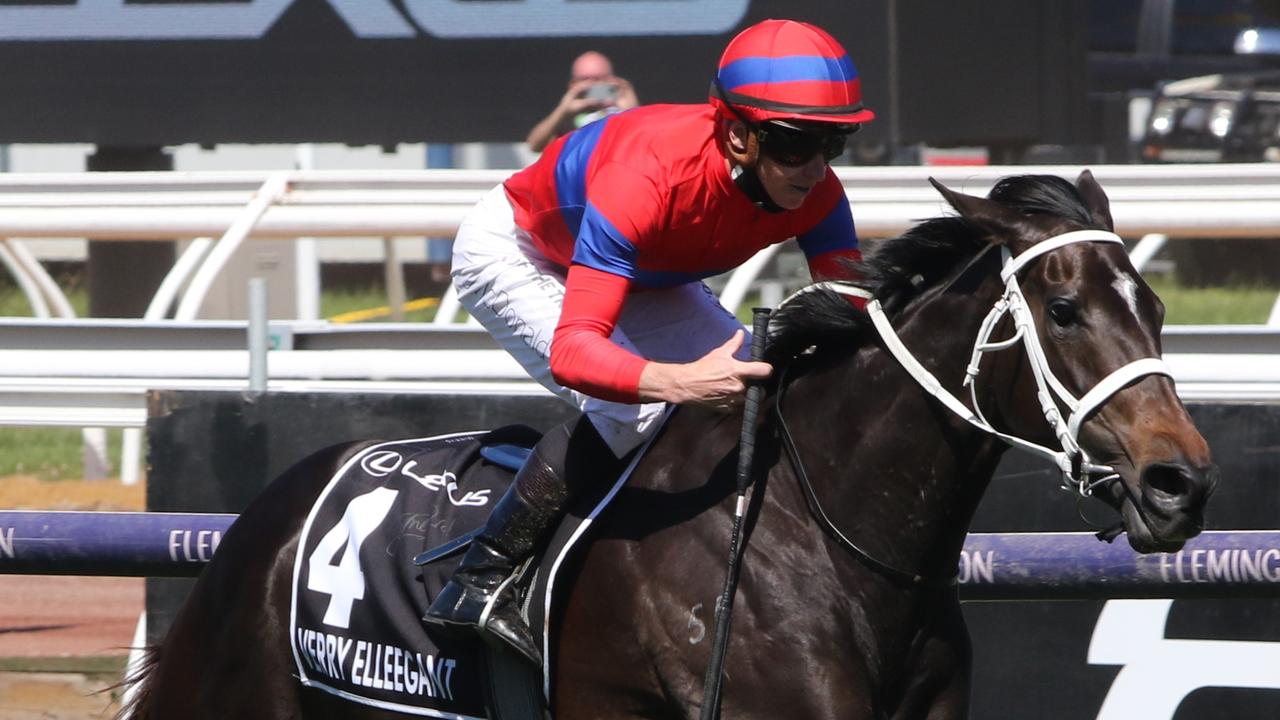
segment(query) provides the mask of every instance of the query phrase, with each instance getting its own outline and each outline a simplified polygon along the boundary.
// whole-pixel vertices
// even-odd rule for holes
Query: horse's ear
[[[1080,174],[1075,183],[1077,189],[1083,198],[1094,222],[1109,230],[1114,230],[1114,225],[1110,210],[1109,200],[1105,192],[1089,170],[1085,169]]]
[[[992,240],[998,244],[1004,244],[1007,239],[1016,235],[1025,220],[1020,213],[997,201],[956,192],[943,185],[931,176],[929,181],[955,211],[968,220],[983,226],[993,231]]]

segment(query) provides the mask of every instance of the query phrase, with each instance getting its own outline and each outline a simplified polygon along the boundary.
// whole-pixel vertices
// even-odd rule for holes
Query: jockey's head
[[[847,52],[832,36],[814,25],[791,20],[765,20],[742,31],[730,42],[722,56],[710,92],[709,102],[716,108],[722,140],[736,183],[759,205],[770,210],[797,208],[810,188],[825,174],[826,164],[843,153],[847,137],[875,115],[862,105],[861,82]]]

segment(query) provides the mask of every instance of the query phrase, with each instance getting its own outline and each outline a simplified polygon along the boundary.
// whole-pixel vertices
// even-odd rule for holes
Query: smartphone
[[[592,100],[610,102],[615,100],[617,96],[617,85],[612,83],[595,83],[588,88],[584,95],[584,98]]]

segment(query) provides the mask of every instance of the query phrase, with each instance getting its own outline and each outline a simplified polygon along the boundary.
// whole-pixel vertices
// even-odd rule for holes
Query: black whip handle
[[[704,684],[704,695],[701,711],[701,720],[715,720],[719,714],[724,665],[727,653],[733,602],[740,570],[743,522],[747,507],[746,495],[750,484],[755,443],[757,418],[764,393],[763,382],[753,381],[748,384],[743,414],[737,471],[737,495],[731,535],[729,560],[724,588],[718,600],[715,614],[716,622],[712,653]],[[766,308],[753,308],[753,333],[751,349],[751,360],[760,360],[764,354],[770,310]]]

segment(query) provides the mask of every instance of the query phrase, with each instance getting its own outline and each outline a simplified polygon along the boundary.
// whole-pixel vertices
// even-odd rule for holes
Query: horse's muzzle
[[[1139,480],[1137,496],[1126,497],[1122,508],[1131,545],[1142,552],[1179,550],[1185,541],[1199,534],[1204,528],[1204,509],[1218,482],[1217,466],[1194,467],[1188,463],[1168,462],[1156,462],[1148,465],[1142,470]]]

